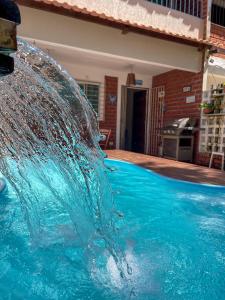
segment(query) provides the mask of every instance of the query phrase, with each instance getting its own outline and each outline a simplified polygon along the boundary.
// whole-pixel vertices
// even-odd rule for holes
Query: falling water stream
[[[5,78],[0,79],[0,171],[7,180],[8,192],[1,200],[5,210],[1,215],[0,226],[0,237],[2,245],[1,257],[3,272],[8,272],[7,282],[8,288],[3,289],[4,281],[0,286],[1,299],[63,299],[88,299],[89,295],[84,298],[76,289],[83,289],[75,283],[78,275],[80,283],[82,276],[92,278],[96,285],[105,285],[109,289],[109,277],[101,275],[105,272],[108,259],[113,260],[113,264],[125,286],[126,278],[132,271],[127,265],[117,244],[115,237],[117,233],[114,220],[115,216],[112,194],[105,171],[103,160],[103,154],[98,145],[99,135],[96,116],[88,101],[73,78],[52,59],[42,51],[22,40],[19,40],[19,48],[15,56],[15,72]],[[70,279],[68,285],[62,286],[72,264],[79,272],[74,272]],[[32,279],[33,271],[36,275],[42,273],[46,278],[36,282]],[[58,276],[60,289],[51,282],[50,276]],[[69,265],[67,274],[62,270],[63,275],[59,272],[60,264]],[[20,275],[26,271],[27,281],[20,281]],[[9,285],[14,275],[16,283]],[[11,236],[15,236],[15,241],[10,244]],[[26,257],[27,261],[20,262],[21,257]],[[63,253],[70,248],[70,255]],[[58,259],[62,259],[60,263],[54,265]],[[92,289],[87,283],[86,289]],[[52,271],[46,270],[47,266]]]

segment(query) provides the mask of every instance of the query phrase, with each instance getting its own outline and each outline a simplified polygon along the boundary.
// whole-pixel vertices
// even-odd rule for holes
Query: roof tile
[[[32,0],[33,2],[40,3],[57,7],[61,7],[67,10],[69,10],[78,13],[95,17],[97,17],[100,19],[108,21],[117,23],[118,24],[135,28],[151,32],[171,36],[169,37],[179,38],[183,40],[184,41],[197,43],[202,44],[209,44],[205,40],[188,37],[182,34],[176,34],[165,30],[161,30],[157,28],[155,28],[151,26],[147,26],[135,23],[132,23],[127,20],[127,21],[119,19],[116,19],[110,16],[106,16],[105,14],[101,13],[101,14],[96,11],[91,11],[86,8],[81,8],[76,5],[72,4],[73,1],[69,0]],[[19,0],[17,1],[20,2]]]

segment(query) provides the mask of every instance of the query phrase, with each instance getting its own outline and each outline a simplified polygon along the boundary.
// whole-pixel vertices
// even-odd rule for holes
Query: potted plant
[[[211,102],[204,102],[200,104],[200,108],[204,109],[203,110],[204,115],[205,114],[209,114],[214,112],[214,108],[215,108],[213,103]]]

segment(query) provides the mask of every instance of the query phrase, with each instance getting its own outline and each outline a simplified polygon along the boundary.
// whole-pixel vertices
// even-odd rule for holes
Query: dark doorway
[[[134,93],[133,104],[133,114],[132,135],[132,151],[142,153],[144,153],[145,147],[145,130],[146,110],[146,91],[138,91]]]
[[[121,143],[120,148],[125,150],[130,151],[141,153],[145,152],[146,123],[146,113],[147,97],[148,91],[145,89],[137,89],[128,87],[124,87],[124,95],[122,99],[121,116]]]

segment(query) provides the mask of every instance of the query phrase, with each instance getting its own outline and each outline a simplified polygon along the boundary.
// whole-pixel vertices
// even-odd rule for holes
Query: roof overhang
[[[127,21],[119,20],[110,17],[103,14],[99,14],[94,11],[89,11],[85,9],[82,9],[76,5],[72,5],[67,2],[63,2],[55,0],[15,0],[20,5],[26,6],[55,13],[72,17],[112,27],[117,28],[121,30],[124,35],[130,32],[133,32],[153,37],[171,41],[197,47],[201,50],[211,46],[206,40],[199,40],[187,37],[183,35],[168,33],[164,31],[150,27],[142,26],[144,25],[133,24]]]

